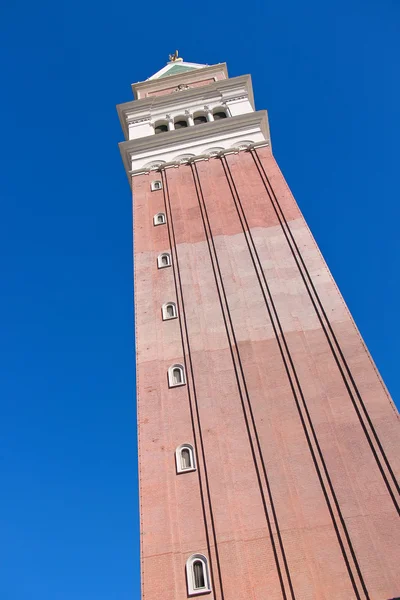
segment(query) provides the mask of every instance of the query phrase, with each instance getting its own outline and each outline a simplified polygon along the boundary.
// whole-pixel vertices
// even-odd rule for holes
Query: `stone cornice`
[[[156,164],[151,167],[143,168],[129,173],[132,178],[139,175],[148,174],[155,171],[158,172],[171,168],[178,168],[182,165],[186,164],[190,164],[202,161],[206,161],[217,158],[221,158],[226,155],[231,154],[238,154],[241,152],[247,152],[257,148],[270,146],[269,141],[263,141],[250,144],[246,147],[235,147],[226,149],[214,154],[202,154],[185,159],[181,159],[176,161],[171,161],[168,163],[160,164]]]
[[[254,108],[254,101],[251,77],[250,75],[244,75],[235,78],[217,81],[204,87],[200,87],[192,88],[164,96],[158,96],[136,100],[117,105],[117,110],[122,128],[126,139],[129,137],[127,121],[131,122],[143,118],[148,115],[151,109],[158,109],[163,108],[167,114],[174,106],[184,103],[187,104],[193,104],[200,101],[205,104],[219,93],[223,96],[223,100],[228,102],[237,100],[245,95],[241,90],[245,91],[253,108]]]
[[[191,152],[191,146],[195,147],[206,143],[209,139],[211,144],[215,144],[216,139],[220,140],[244,134],[252,128],[261,132],[266,142],[270,142],[267,111],[257,111],[217,121],[205,123],[200,126],[196,126],[170,131],[162,134],[148,136],[120,143],[119,147],[125,167],[127,173],[132,173],[132,160],[143,158],[143,164],[149,163],[152,159],[156,162],[163,161],[163,156],[175,151],[179,154]]]

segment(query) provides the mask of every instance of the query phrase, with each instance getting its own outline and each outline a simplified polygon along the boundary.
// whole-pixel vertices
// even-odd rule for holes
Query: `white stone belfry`
[[[183,157],[194,158],[214,156],[218,152],[237,151],[254,144],[270,144],[268,120],[266,111],[255,111],[251,77],[246,75],[229,79],[226,62],[210,66],[196,63],[186,62],[177,57],[177,51],[168,64],[147,80],[131,85],[136,100],[116,106],[126,140],[119,145],[128,176],[146,172],[163,165],[180,163]]]

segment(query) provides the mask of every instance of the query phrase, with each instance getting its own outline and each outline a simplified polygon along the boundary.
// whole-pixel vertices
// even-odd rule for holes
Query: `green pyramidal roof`
[[[166,71],[166,72],[159,76],[159,78],[162,78],[192,70],[194,70],[194,67],[176,64]]]

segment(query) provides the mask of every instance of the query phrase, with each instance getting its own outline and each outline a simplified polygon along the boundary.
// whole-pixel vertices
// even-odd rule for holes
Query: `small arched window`
[[[158,256],[157,261],[158,267],[159,269],[171,266],[171,259],[170,254],[166,253],[163,253]]]
[[[164,213],[159,213],[155,215],[153,219],[154,223],[155,226],[163,224],[167,223],[166,222],[166,217]]]
[[[213,113],[214,119],[214,120],[218,120],[222,119],[227,118],[227,116],[226,112],[221,110],[217,110],[217,111]]]
[[[176,306],[174,302],[167,302],[169,303],[165,303],[162,307],[162,317],[164,321],[177,318],[177,311]]]
[[[184,367],[179,364],[175,364],[168,369],[168,377],[169,387],[175,387],[185,385],[186,381],[185,378]]]
[[[200,554],[195,554],[190,556],[186,563],[186,570],[188,593],[189,596],[197,595],[210,592],[211,588],[210,579],[208,569],[208,563],[206,557]]]
[[[194,118],[194,125],[196,125],[200,124],[207,123],[207,117],[204,115],[199,115],[195,117]]]
[[[183,444],[176,449],[175,453],[176,463],[176,467],[177,473],[179,473],[196,470],[195,460],[193,447],[189,444]]]
[[[185,128],[189,126],[188,125],[187,120],[181,119],[177,121],[175,121],[174,125],[175,129]]]
[[[160,180],[156,180],[151,182],[151,191],[155,191],[163,189],[162,188],[162,183]]]
[[[169,131],[168,130],[168,125],[164,123],[156,123],[155,126],[155,134],[158,134]]]

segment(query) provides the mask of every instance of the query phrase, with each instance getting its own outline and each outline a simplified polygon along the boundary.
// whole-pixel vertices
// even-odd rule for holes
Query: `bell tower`
[[[400,457],[399,415],[272,154],[267,112],[255,109],[250,75],[229,78],[226,63],[211,66],[183,61],[175,51],[166,66],[145,81],[131,85],[135,100],[117,106],[125,141],[119,145],[133,195],[134,274],[140,498],[142,596],[144,600],[175,600],[204,595],[213,600],[388,600],[400,595],[399,461]]]

